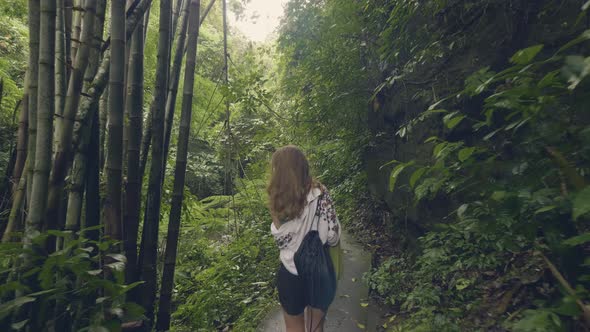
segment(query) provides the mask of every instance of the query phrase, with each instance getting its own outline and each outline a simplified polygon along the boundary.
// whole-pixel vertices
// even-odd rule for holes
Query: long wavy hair
[[[311,174],[308,161],[303,152],[297,146],[289,145],[278,149],[273,153],[271,164],[271,175],[267,190],[269,196],[270,202],[269,206],[271,214],[277,219],[282,222],[298,217],[301,213],[305,205],[308,191],[316,184]]]

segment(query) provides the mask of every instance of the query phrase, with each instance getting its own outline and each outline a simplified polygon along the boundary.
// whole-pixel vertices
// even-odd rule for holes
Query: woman
[[[305,325],[304,312],[307,308],[308,330],[322,332],[325,314],[334,297],[335,289],[326,290],[321,294],[310,294],[304,291],[307,286],[304,280],[300,278],[294,261],[294,256],[306,234],[312,229],[317,229],[320,239],[324,245],[336,246],[340,237],[340,225],[334,209],[332,200],[325,187],[314,180],[311,175],[308,161],[303,153],[299,148],[289,145],[279,149],[273,154],[271,165],[271,178],[267,190],[269,194],[272,220],[271,231],[280,250],[281,265],[277,277],[278,296],[283,309],[287,332],[305,332]]]

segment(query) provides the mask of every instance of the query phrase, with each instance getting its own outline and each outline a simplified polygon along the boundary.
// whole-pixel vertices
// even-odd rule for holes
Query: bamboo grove
[[[171,301],[189,141],[199,28],[215,1],[185,0],[143,0],[28,0],[29,54],[23,96],[19,107],[17,142],[14,159],[11,164],[10,213],[7,223],[1,225],[3,245],[11,245],[15,253],[7,285],[21,284],[0,301],[0,325],[36,331],[66,331],[91,326],[98,316],[116,330],[166,330],[170,328]],[[172,141],[177,143],[171,206],[163,271],[157,272],[157,261],[163,184]],[[156,75],[153,99],[144,101],[144,49],[150,10],[159,10]],[[84,260],[85,277],[74,270],[55,269],[48,271],[38,268],[39,260],[73,258]],[[36,280],[51,284],[68,283],[78,285],[79,301],[74,304],[56,292],[39,289]],[[173,126],[178,126],[178,140],[171,140]],[[125,303],[119,311],[112,309],[116,300]],[[180,111],[175,110],[177,98],[182,98]],[[180,112],[180,123],[174,123],[176,112]],[[182,78],[182,97],[177,96]],[[85,309],[98,307],[93,313]],[[145,185],[147,194],[141,195]]]

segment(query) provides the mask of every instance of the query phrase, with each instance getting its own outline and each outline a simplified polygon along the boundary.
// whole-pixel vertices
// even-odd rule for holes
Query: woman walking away
[[[311,332],[322,332],[326,313],[335,296],[336,280],[333,264],[328,253],[328,246],[338,245],[341,231],[332,200],[326,188],[311,177],[308,160],[299,148],[290,145],[278,149],[272,156],[270,182],[267,189],[269,194],[272,220],[271,231],[280,250],[281,265],[277,274],[277,286],[284,315],[287,332],[303,332],[307,330]]]

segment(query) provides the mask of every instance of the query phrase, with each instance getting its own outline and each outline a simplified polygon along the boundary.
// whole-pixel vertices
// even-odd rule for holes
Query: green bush
[[[84,232],[74,234],[70,232],[49,231],[34,238],[32,249],[23,249],[21,244],[0,244],[1,267],[0,276],[2,283],[0,290],[0,326],[3,331],[19,331],[27,328],[33,330],[49,329],[64,330],[66,326],[76,331],[101,330],[119,327],[121,321],[140,319],[144,311],[140,306],[125,301],[125,294],[140,283],[124,285],[124,270],[126,259],[122,254],[110,254],[113,241],[95,241],[85,238]],[[56,237],[63,245],[62,249],[48,255],[41,249],[50,235]],[[54,317],[54,311],[62,313]],[[57,317],[56,321],[47,319]],[[30,315],[30,310],[36,314]]]
[[[589,189],[584,178],[589,160],[590,128],[582,105],[590,102],[588,91],[590,86],[587,79],[590,58],[578,54],[587,50],[590,31],[586,31],[553,53],[542,55],[542,44],[518,51],[511,59],[512,66],[498,73],[483,69],[468,78],[464,90],[448,98],[483,98],[483,108],[480,114],[469,110],[448,111],[440,108],[447,100],[440,101],[397,132],[401,136],[411,134],[413,126],[429,117],[439,119],[450,134],[454,141],[432,136],[425,143],[433,144],[432,163],[418,166],[416,161],[397,162],[391,173],[390,190],[399,185],[408,186],[414,192],[414,203],[430,200],[441,192],[452,196],[458,203],[455,211],[419,240],[420,251],[414,259],[391,258],[366,276],[370,286],[391,304],[401,304],[401,309],[412,314],[404,324],[406,330],[419,331],[425,327],[448,330],[483,329],[503,324],[514,331],[559,331],[579,328],[580,307],[575,304],[574,297],[586,303],[590,298],[588,291],[590,277],[589,262],[582,255],[590,240],[587,218],[590,210]],[[398,176],[412,169],[408,183],[397,184]],[[462,320],[458,326],[450,323],[449,318]],[[557,281],[559,274],[564,276],[566,284]],[[487,310],[487,318],[480,317]]]

